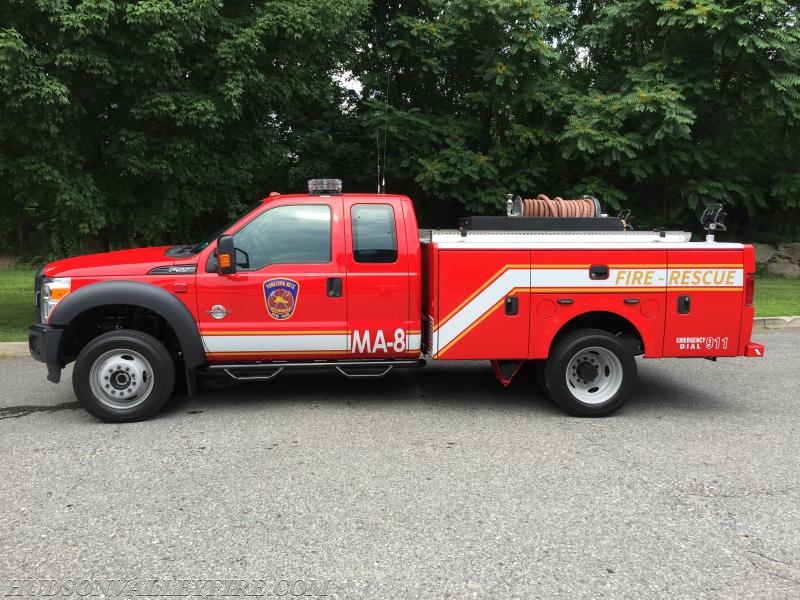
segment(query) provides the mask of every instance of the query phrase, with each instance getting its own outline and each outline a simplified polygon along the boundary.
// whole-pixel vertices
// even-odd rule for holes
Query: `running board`
[[[379,378],[384,376],[394,369],[395,365],[381,365],[374,367],[352,366],[348,367],[336,366],[335,368],[339,373],[348,378]]]
[[[382,377],[396,368],[417,368],[426,366],[426,361],[422,359],[401,359],[400,360],[328,361],[252,363],[218,364],[210,365],[207,369],[211,371],[222,371],[232,379],[236,381],[267,381],[284,372],[299,371],[317,371],[334,370],[349,378],[377,378]]]

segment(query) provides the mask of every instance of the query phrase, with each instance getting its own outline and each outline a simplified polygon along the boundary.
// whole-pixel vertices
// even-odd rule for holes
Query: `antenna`
[[[379,133],[379,129],[376,128],[376,146],[377,168],[377,174],[378,180],[377,191],[379,195],[381,192],[381,163],[380,156]]]
[[[379,164],[378,168],[379,172],[379,193],[386,193],[386,180],[385,176],[386,170],[386,165],[388,130],[389,91],[391,67],[390,65],[387,70],[387,78],[385,98],[384,119],[383,161],[382,170],[380,163],[380,148],[378,148],[378,158]]]

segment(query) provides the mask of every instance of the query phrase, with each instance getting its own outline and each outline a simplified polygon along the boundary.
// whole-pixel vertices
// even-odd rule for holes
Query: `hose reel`
[[[577,199],[565,199],[558,197],[551,199],[543,194],[539,194],[536,198],[526,199],[508,194],[507,199],[507,216],[512,217],[549,217],[572,218],[594,218],[602,216],[600,204],[596,198],[587,196]]]

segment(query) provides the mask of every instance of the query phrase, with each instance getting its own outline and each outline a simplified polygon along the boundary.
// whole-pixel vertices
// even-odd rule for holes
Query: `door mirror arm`
[[[245,251],[239,248],[236,248],[237,266],[245,269],[249,269],[250,267],[249,254]],[[240,259],[240,254],[243,258],[243,260]]]

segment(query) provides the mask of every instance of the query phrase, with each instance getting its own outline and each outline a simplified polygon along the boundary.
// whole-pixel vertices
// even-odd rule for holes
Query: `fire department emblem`
[[[272,318],[278,320],[285,320],[291,318],[295,310],[299,288],[299,284],[291,279],[282,278],[270,279],[264,283],[264,291],[267,310]]]

